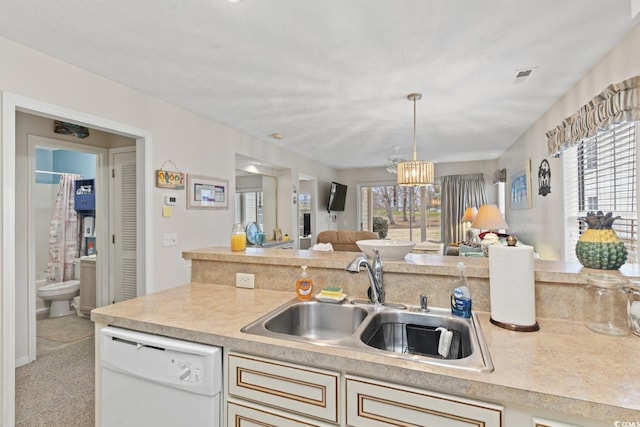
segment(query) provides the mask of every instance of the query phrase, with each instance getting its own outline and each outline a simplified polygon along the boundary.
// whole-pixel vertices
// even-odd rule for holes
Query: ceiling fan
[[[392,146],[392,152],[387,158],[386,162],[382,165],[368,166],[361,169],[364,170],[375,168],[385,168],[387,172],[393,174],[397,174],[397,167],[398,163],[405,161],[406,157],[400,154],[400,146]]]
[[[400,146],[393,146],[393,153],[387,158],[387,162],[384,167],[385,167],[387,172],[393,174],[397,174],[397,167],[398,163],[405,161],[404,157],[400,153]]]

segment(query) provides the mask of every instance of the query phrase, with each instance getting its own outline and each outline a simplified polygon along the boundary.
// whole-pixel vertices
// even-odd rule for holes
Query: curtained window
[[[586,139],[594,137],[598,132],[605,130],[615,124],[640,120],[640,76],[636,76],[622,82],[608,86],[605,90],[580,108],[577,112],[563,120],[560,124],[546,133],[549,156],[559,157],[562,151],[577,144]]]
[[[467,174],[463,175],[450,175],[442,177],[441,196],[442,194],[441,214],[442,240],[446,246],[453,242],[461,242],[464,238],[464,230],[461,222],[465,209],[469,207],[479,207],[487,203],[486,199],[485,182],[482,174]]]
[[[551,156],[557,157],[563,154],[563,166],[565,181],[564,197],[565,201],[565,259],[575,259],[574,249],[576,241],[584,230],[584,225],[576,220],[588,212],[601,210],[622,217],[613,226],[627,246],[629,254],[627,261],[635,263],[638,259],[638,210],[636,192],[636,166],[637,162],[636,131],[640,117],[640,76],[635,76],[619,83],[612,84],[560,124],[546,133],[548,140],[548,151]]]

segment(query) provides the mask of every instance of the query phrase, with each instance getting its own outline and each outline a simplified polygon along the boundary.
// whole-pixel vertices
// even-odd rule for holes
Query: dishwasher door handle
[[[162,351],[166,351],[166,349],[161,347],[137,342],[117,337],[112,337],[112,341],[113,341],[124,344],[136,346],[138,350],[144,347],[158,350]]]

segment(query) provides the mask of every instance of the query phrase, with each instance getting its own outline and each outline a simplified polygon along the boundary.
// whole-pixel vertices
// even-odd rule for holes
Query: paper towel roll
[[[535,293],[534,260],[533,248],[529,246],[519,246],[509,247],[496,244],[489,246],[489,263],[491,322],[500,326],[514,330],[529,331],[538,330],[535,313]]]

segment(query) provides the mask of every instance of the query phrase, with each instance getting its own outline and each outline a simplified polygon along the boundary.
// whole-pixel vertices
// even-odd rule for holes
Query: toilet
[[[44,300],[49,300],[51,303],[49,314],[49,318],[65,316],[73,313],[70,307],[70,302],[79,292],[80,284],[80,280],[70,280],[68,281],[48,284],[42,287],[37,290],[37,295]]]

